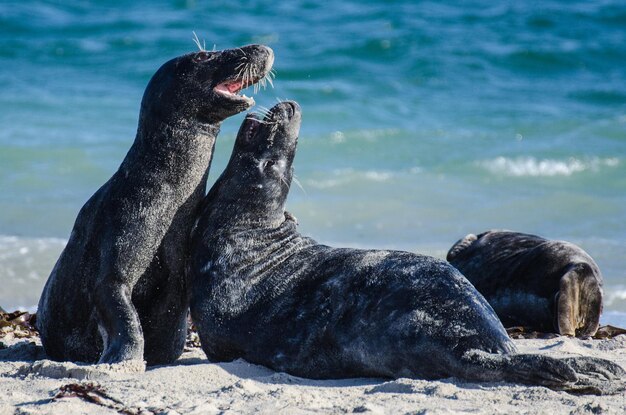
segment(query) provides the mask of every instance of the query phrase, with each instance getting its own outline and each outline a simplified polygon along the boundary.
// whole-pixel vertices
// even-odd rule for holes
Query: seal
[[[149,81],[142,99],[136,138],[118,170],[86,203],[79,212],[67,244],[48,278],[38,305],[38,327],[46,354],[53,360],[108,363],[143,359],[150,365],[170,363],[181,354],[184,346],[188,297],[184,273],[189,234],[205,192],[207,175],[220,125],[224,119],[252,107],[254,100],[238,93],[244,88],[257,82],[265,83],[273,62],[273,50],[262,45],[250,45],[241,48],[210,52],[203,50],[174,58],[161,66]]]
[[[538,331],[555,331],[566,336],[590,337],[596,333],[603,306],[602,275],[596,263],[583,249],[569,242],[550,240],[534,235],[516,232],[492,230],[477,235],[469,234],[455,244],[447,254],[447,260],[460,271],[488,301],[506,327],[525,326]]]
[[[248,115],[241,126],[227,167],[206,196],[196,225],[192,231],[188,273],[191,292],[190,310],[205,353],[211,361],[224,361],[240,358],[280,371],[311,378],[377,377],[438,379],[453,376],[469,380],[518,382],[543,385],[558,389],[611,393],[625,386],[619,379],[626,373],[619,365],[600,359],[575,358],[562,360],[536,355],[520,355],[489,304],[457,270],[445,261],[408,252],[335,248],[320,244],[298,233],[294,217],[284,209],[293,174],[293,164],[302,112],[296,102],[284,102],[274,106],[266,116]]]

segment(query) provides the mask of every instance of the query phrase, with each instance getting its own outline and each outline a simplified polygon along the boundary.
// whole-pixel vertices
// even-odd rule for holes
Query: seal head
[[[226,169],[222,174],[219,180],[220,185],[211,190],[213,194],[205,200],[216,198],[216,193],[221,189],[229,189],[219,193],[219,202],[222,209],[212,210],[213,214],[228,216],[228,220],[235,226],[264,222],[279,223],[284,220],[284,209],[293,176],[293,165],[301,121],[301,110],[299,105],[292,101],[285,101],[276,105],[263,117],[255,113],[247,115],[238,132],[231,158]],[[236,216],[232,218],[232,212],[236,212]]]
[[[244,89],[266,79],[269,75],[274,61],[274,55],[271,49],[262,45],[249,45],[241,48],[218,51],[200,51],[175,58],[165,63],[153,76],[146,90],[141,106],[141,116],[150,118],[155,117],[165,122],[177,122],[194,119],[211,124],[218,123],[231,116],[247,110],[255,104],[254,99],[239,93]]]

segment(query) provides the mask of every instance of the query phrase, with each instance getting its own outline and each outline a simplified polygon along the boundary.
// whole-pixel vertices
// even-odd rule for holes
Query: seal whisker
[[[269,125],[276,123],[272,121],[268,121],[261,119],[256,119],[257,122],[268,125]],[[252,111],[254,112],[250,112],[250,114],[259,116],[260,117],[266,117],[264,116],[266,115],[259,111]]]
[[[294,174],[291,181],[296,184],[302,191],[305,195],[306,196],[308,197],[308,195],[304,188],[298,179]]]
[[[251,71],[252,69],[250,65],[249,66],[248,64],[247,69],[245,72],[245,87],[247,88],[252,82]]]
[[[262,112],[263,116],[266,117],[270,115],[271,114],[271,110],[263,106],[259,106],[261,105],[257,106],[257,107],[260,112]]]
[[[246,64],[243,69],[242,82],[242,89],[248,88],[247,87],[248,85],[247,81],[247,77],[248,65]]]
[[[201,52],[206,52],[205,46],[207,46],[204,43],[204,48],[202,45],[195,31],[192,31],[194,37],[192,39],[197,46]]]
[[[242,65],[237,74],[236,79],[241,79],[242,85],[243,86],[244,88],[248,86],[245,84],[245,71],[246,73],[248,63],[244,62],[240,65]],[[244,86],[243,85],[246,85],[246,86]]]

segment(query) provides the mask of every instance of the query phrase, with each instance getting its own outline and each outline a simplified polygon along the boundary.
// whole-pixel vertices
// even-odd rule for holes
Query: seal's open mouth
[[[246,118],[248,124],[244,134],[244,138],[245,142],[250,142],[256,134],[260,126],[264,122],[260,118],[256,113],[249,113]]]
[[[249,72],[244,71],[243,77],[238,77],[234,79],[230,79],[220,83],[213,88],[214,91],[230,99],[241,100],[254,105],[254,99],[243,94],[240,94],[241,91],[253,85],[255,94],[261,87],[265,88],[268,83],[273,86],[272,80],[274,73],[270,70],[271,64],[262,75],[254,75]]]
[[[241,79],[237,80],[232,80],[223,82],[214,87],[214,91],[215,91],[230,97],[236,97],[249,98],[244,95],[238,95],[244,87],[244,81]],[[252,84],[256,82],[251,82]],[[250,85],[246,85],[246,87]]]
[[[289,124],[296,115],[300,113],[300,108],[297,103],[290,101],[282,101],[270,109],[262,107],[253,112],[248,113],[239,134],[243,134],[243,138],[244,142],[251,142],[256,136],[262,125],[269,126],[270,131],[279,124]],[[273,140],[273,133],[269,133],[268,137],[270,144]]]

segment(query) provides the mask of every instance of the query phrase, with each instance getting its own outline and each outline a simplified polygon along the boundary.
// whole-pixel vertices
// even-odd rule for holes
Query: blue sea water
[[[70,232],[76,214],[85,201],[116,170],[134,138],[140,99],[149,78],[166,59],[194,50],[192,30],[211,48],[228,48],[250,43],[265,43],[275,50],[276,87],[256,94],[257,104],[269,107],[279,98],[297,99],[303,109],[303,122],[295,168],[302,189],[293,185],[288,207],[299,219],[302,232],[328,244],[403,249],[443,257],[453,242],[468,233],[494,228],[506,228],[572,241],[587,250],[598,262],[605,277],[605,322],[626,325],[626,5],[623,1],[488,1],[428,2],[404,1],[344,1],[331,5],[322,1],[115,1],[6,1],[0,4],[0,306],[34,308],[43,285]],[[210,181],[225,167],[242,114],[225,122],[218,141]]]

